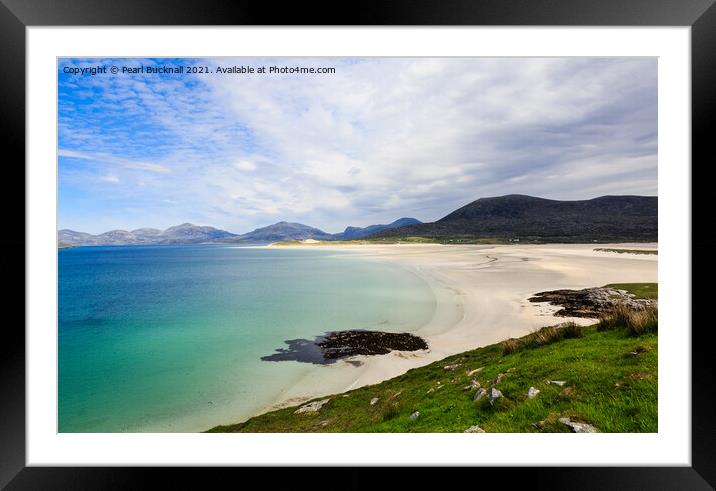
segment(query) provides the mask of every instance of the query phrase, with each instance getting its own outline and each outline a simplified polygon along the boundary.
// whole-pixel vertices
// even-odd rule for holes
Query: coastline
[[[519,337],[544,326],[571,320],[583,325],[592,324],[594,319],[555,317],[558,307],[527,301],[529,297],[540,291],[564,288],[584,288],[618,282],[657,282],[657,256],[594,251],[595,244],[477,245],[408,244],[370,245],[307,245],[262,246],[304,249],[318,246],[322,250],[350,251],[348,258],[388,261],[399,265],[426,281],[436,296],[436,310],[431,320],[424,325],[410,332],[425,339],[429,346],[429,350],[414,352],[394,352],[378,356],[355,356],[332,365],[311,372],[278,395],[274,401],[260,410],[255,415],[325,395],[338,393],[383,381],[454,354],[498,342],[510,337]],[[599,247],[627,247],[631,249],[657,249],[657,243],[643,244],[598,244]]]

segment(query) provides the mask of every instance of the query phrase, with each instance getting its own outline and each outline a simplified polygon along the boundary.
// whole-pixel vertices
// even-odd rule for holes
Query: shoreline
[[[582,326],[594,323],[594,319],[557,317],[553,315],[560,307],[529,302],[528,298],[540,291],[567,288],[579,289],[619,282],[657,282],[657,256],[594,251],[594,247],[627,246],[632,249],[657,249],[656,243],[630,244],[444,245],[440,244],[332,245],[321,244],[319,249],[354,252],[345,258],[385,261],[397,264],[426,281],[436,298],[436,311],[429,322],[410,332],[426,340],[429,346],[427,351],[407,352],[394,351],[380,356],[354,356],[312,371],[285,390],[253,416],[315,398],[378,383],[455,354],[498,342],[510,337],[519,337],[544,326],[572,320]],[[262,246],[303,250],[318,246],[300,245]],[[226,420],[225,424],[239,422]]]

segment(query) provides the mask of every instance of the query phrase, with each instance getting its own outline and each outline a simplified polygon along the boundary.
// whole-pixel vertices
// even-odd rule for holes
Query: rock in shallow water
[[[392,351],[409,351],[428,350],[428,344],[421,338],[409,333],[391,333],[379,331],[355,330],[330,332],[313,340],[301,339],[286,340],[287,348],[278,348],[274,354],[261,357],[263,361],[295,361],[319,364],[327,364],[334,363],[339,359],[359,355],[377,355],[386,354]],[[358,363],[349,359],[348,363]]]
[[[407,333],[391,333],[376,331],[349,330],[329,333],[320,341],[316,343],[323,350],[323,356],[329,359],[357,355],[365,355],[386,354],[393,350],[406,351],[424,350],[428,348],[427,343],[420,337]]]

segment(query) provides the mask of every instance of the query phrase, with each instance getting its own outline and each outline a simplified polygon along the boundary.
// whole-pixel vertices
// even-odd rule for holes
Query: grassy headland
[[[610,288],[624,290],[635,295],[636,298],[653,299],[658,299],[658,283],[614,283],[605,285],[605,287]]]
[[[627,324],[642,321],[631,319],[629,312],[621,316],[605,318],[603,328],[598,324],[582,328],[570,324],[564,330],[549,328],[518,339],[519,345],[510,348],[503,342],[455,355],[423,367],[413,369],[398,377],[373,385],[315,400],[328,400],[318,411],[296,413],[297,406],[281,409],[257,416],[242,423],[215,427],[209,432],[462,432],[475,425],[487,432],[567,432],[571,429],[559,420],[566,417],[572,421],[593,425],[599,432],[657,432],[657,352],[658,336],[656,324],[649,324],[649,329],[635,331]],[[502,395],[491,403],[486,395],[475,402],[475,395],[480,389],[477,384],[489,392],[492,387],[499,389]],[[656,284],[627,284],[632,292],[649,295],[657,291]],[[531,388],[540,391],[533,398],[527,396]]]

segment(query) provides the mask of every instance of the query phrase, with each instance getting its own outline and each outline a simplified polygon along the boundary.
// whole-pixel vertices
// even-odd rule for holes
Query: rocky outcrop
[[[635,295],[624,290],[600,287],[572,290],[567,289],[541,292],[528,299],[532,303],[543,302],[548,302],[552,305],[563,306],[560,310],[553,315],[565,317],[578,317],[595,318],[618,307],[623,306],[633,310],[642,310],[657,304],[656,300],[635,298]]]
[[[393,351],[415,351],[428,349],[428,344],[421,338],[409,333],[391,333],[379,331],[355,330],[330,332],[313,340],[307,339],[298,339],[286,340],[287,348],[278,348],[275,353],[260,358],[265,361],[294,361],[318,364],[331,364],[342,358],[358,355],[380,355],[389,353]],[[347,362],[359,365],[359,362],[349,360]]]
[[[429,349],[427,343],[420,337],[407,333],[392,333],[377,331],[348,330],[344,331],[332,332],[316,343],[321,349],[325,358],[332,359],[357,355],[369,355],[386,354],[394,350],[403,351],[413,351]]]

